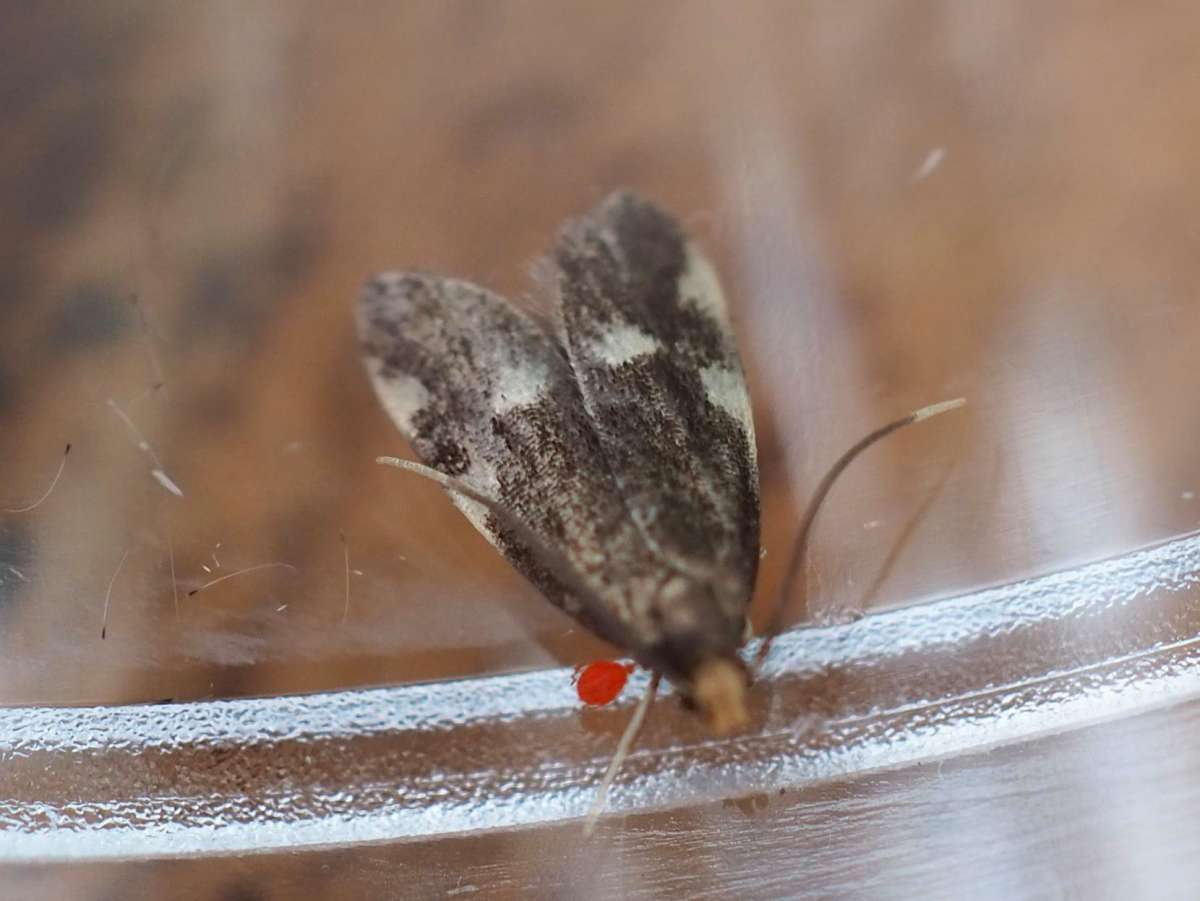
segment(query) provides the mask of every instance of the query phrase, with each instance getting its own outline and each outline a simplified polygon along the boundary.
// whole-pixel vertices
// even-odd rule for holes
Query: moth
[[[631,192],[619,191],[561,229],[548,260],[554,315],[545,322],[484,287],[460,279],[413,272],[381,273],[367,284],[358,307],[358,325],[364,361],[380,400],[425,465],[381,457],[439,481],[474,526],[557,607],[656,674],[634,720],[639,721],[661,676],[721,735],[745,728],[750,671],[739,653],[749,634],[747,615],[760,559],[759,475],[750,400],[723,293],[713,265],[672,216]],[[953,406],[952,402],[921,410],[868,436],[832,470],[806,516],[802,537],[830,484],[854,454],[895,428]]]

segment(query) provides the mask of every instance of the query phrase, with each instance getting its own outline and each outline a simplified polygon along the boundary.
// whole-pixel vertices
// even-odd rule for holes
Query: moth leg
[[[600,816],[605,809],[608,793],[616,775],[631,749],[642,726],[649,707],[657,693],[661,677],[661,673],[655,672],[651,677],[647,689],[640,700],[620,740],[599,787],[596,797],[586,817],[583,831],[585,837],[590,837]]]
[[[779,594],[764,632],[766,638],[755,657],[754,670],[760,669],[774,639],[781,631],[788,600],[793,596],[816,516],[838,478],[859,455],[886,436],[904,427],[961,407],[966,403],[965,398],[958,398],[920,408],[875,430],[856,443],[839,457],[821,480],[805,511],[786,567]]]

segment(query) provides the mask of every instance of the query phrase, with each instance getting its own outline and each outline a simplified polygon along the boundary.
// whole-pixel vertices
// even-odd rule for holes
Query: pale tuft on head
[[[750,722],[746,706],[746,676],[743,670],[728,659],[715,658],[702,663],[697,669],[693,679],[692,692],[693,699],[707,721],[713,733],[720,736],[732,734],[745,729]]]

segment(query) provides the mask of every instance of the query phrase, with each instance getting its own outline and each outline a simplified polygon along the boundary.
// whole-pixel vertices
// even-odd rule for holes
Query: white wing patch
[[[453,503],[479,533],[494,547],[502,551],[498,534],[492,531],[488,523],[489,511],[485,506],[469,498],[458,495],[451,491],[446,491]]]
[[[751,455],[756,460],[756,453],[752,413],[744,378],[741,372],[716,365],[706,367],[699,372],[709,401],[731,415],[740,423],[749,439]]]
[[[429,401],[429,393],[417,378],[406,373],[394,372],[385,375],[381,373],[384,367],[380,360],[368,357],[367,362],[371,376],[385,410],[407,435],[412,430],[414,417]]]
[[[590,350],[592,354],[607,366],[615,368],[643,356],[655,353],[662,347],[656,338],[636,326],[624,323],[613,322],[610,327],[603,332],[602,336],[591,343]]]
[[[726,303],[715,268],[694,243],[688,242],[686,249],[685,266],[678,283],[678,292],[681,299],[694,301],[700,309],[716,319],[719,323],[726,324],[728,320]]]
[[[544,367],[529,365],[522,367],[506,366],[498,368],[492,389],[493,395],[492,403],[495,412],[502,415],[515,409],[536,403],[546,394],[549,384],[549,374]]]

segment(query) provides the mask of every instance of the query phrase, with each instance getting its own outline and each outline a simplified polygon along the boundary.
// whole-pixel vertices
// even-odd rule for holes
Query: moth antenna
[[[400,457],[376,457],[376,462],[420,475],[451,491],[484,505],[522,541],[540,555],[541,561],[565,587],[582,597],[593,596],[593,591],[576,576],[575,570],[562,554],[542,540],[517,516],[499,501],[490,497],[468,482],[443,473],[424,464]],[[610,787],[642,728],[642,722],[646,721],[646,712],[659,689],[662,674],[654,673],[646,690],[618,743],[586,820],[583,824],[583,836],[591,835],[597,820],[604,811]]]
[[[68,443],[65,448],[57,470],[52,480],[41,496],[28,505],[16,508],[3,508],[0,512],[8,514],[16,514],[29,512],[40,506],[51,494],[62,476],[72,444]]]
[[[785,571],[776,603],[764,633],[766,638],[755,657],[755,669],[761,667],[773,640],[780,632],[787,599],[792,596],[800,569],[807,550],[813,524],[820,508],[839,477],[859,455],[886,436],[902,428],[964,406],[967,401],[962,397],[923,407],[870,433],[844,452],[822,478],[805,511]]]
[[[599,787],[596,797],[586,817],[583,829],[584,837],[590,837],[594,830],[599,817],[605,809],[608,793],[620,768],[627,757],[640,731],[651,703],[656,695],[662,674],[655,672],[651,677],[648,687],[639,702],[620,740]]]
[[[498,501],[461,479],[446,475],[426,465],[402,458],[383,456],[376,458],[376,463],[408,471],[435,482],[447,489],[477,502],[484,506],[491,512],[525,544],[539,555],[539,563],[545,566],[560,583],[579,598],[591,598],[596,595],[579,577],[573,567],[563,554],[545,542],[519,517]]]
[[[426,478],[449,490],[482,504],[491,512],[523,542],[540,556],[540,560],[564,586],[581,597],[590,597],[594,594],[579,578],[571,565],[561,553],[541,540],[528,525],[502,504],[461,479],[446,475],[423,464],[401,458],[382,456],[376,458],[376,463],[408,471]],[[605,806],[608,791],[640,730],[648,709],[656,694],[661,678],[660,673],[654,673],[647,688],[622,736],[585,821],[584,834],[589,836]]]

